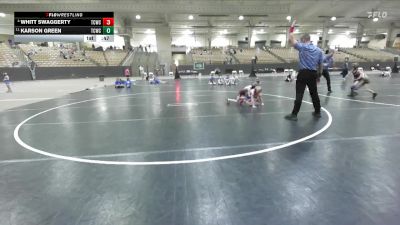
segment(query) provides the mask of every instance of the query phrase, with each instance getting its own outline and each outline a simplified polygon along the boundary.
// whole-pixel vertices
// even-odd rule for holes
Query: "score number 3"
[[[103,26],[113,26],[114,24],[114,18],[103,18]]]

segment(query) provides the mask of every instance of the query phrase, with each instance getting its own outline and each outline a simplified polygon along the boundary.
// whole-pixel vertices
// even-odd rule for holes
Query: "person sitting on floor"
[[[222,77],[219,73],[218,75],[217,84],[220,85],[226,84],[225,83],[224,78],[222,78]]]
[[[228,86],[231,85],[231,78],[230,74],[226,74],[225,78],[224,79],[225,86],[226,85]]]
[[[158,80],[158,76],[154,75],[153,77],[149,79],[149,83],[151,84],[155,84],[156,85],[161,83],[159,79]]]
[[[126,88],[131,88],[132,83],[133,85],[133,81],[131,81],[129,77],[128,77],[125,83]]]
[[[117,78],[115,82],[115,88],[124,88],[124,82],[121,80],[123,79]]]
[[[216,85],[216,83],[217,85],[216,80],[214,76],[214,73],[211,73],[209,80],[209,84],[212,85]]]
[[[381,71],[381,75],[379,76],[384,77],[391,77],[391,71],[392,73],[391,67],[386,67],[385,70]]]

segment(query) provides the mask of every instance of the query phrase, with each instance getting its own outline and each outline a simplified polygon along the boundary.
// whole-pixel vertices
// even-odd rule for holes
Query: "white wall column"
[[[251,48],[252,34],[252,28],[249,27],[248,30],[248,48]]]
[[[386,43],[385,47],[392,47],[393,45],[394,38],[393,40],[392,38],[393,34],[394,26],[395,25],[393,21],[392,23],[389,24],[391,25],[389,25],[386,37]]]
[[[325,49],[327,48],[327,44],[328,38],[329,28],[327,24],[325,22],[323,25],[322,34],[322,38],[321,49]]]
[[[356,46],[359,47],[360,47],[360,46],[362,39],[364,31],[364,26],[360,23],[358,23],[356,37]]]
[[[172,41],[170,28],[168,26],[164,26],[162,27],[156,27],[155,32],[156,30],[156,37],[157,49],[160,65],[165,65],[165,74],[167,74],[171,71],[172,59],[172,52],[171,45]]]

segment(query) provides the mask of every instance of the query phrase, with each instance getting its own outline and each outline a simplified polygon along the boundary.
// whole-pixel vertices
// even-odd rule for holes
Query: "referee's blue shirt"
[[[322,63],[324,58],[323,53],[317,46],[315,46],[311,43],[305,43],[297,42],[293,47],[299,51],[299,70],[303,70],[304,69],[309,70],[313,70],[317,71],[318,65]]]

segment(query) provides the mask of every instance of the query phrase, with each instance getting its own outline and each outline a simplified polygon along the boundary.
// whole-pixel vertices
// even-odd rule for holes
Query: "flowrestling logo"
[[[382,19],[386,18],[388,15],[387,11],[369,11],[368,13],[367,11],[368,17],[369,19],[373,18],[377,18]]]

